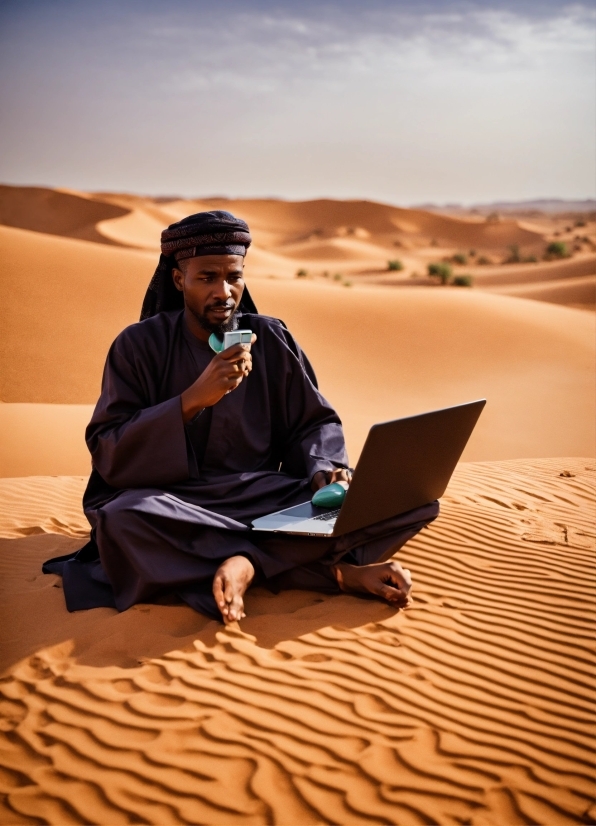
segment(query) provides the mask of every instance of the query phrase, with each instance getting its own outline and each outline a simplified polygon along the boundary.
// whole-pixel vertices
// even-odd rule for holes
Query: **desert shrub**
[[[459,275],[454,277],[453,282],[454,286],[472,287],[473,283],[473,277],[468,274],[464,275]]]
[[[439,246],[437,239],[433,238],[430,242],[430,246],[437,247],[435,246]]]
[[[586,222],[583,220],[577,220],[575,223],[575,227],[584,227],[586,226]]]
[[[400,271],[404,269],[404,266],[400,259],[393,260],[389,260],[387,263],[389,271]]]
[[[448,284],[452,276],[452,269],[450,264],[442,262],[436,262],[428,265],[428,275],[438,277],[442,284]]]
[[[545,257],[548,259],[557,258],[562,258],[569,257],[569,254],[567,246],[564,242],[558,241],[554,241],[548,244],[546,249],[546,253]]]
[[[460,265],[465,265],[467,262],[467,256],[462,253],[458,253],[453,256],[453,262]]]
[[[520,263],[522,259],[521,260],[520,250],[518,245],[514,244],[509,246],[510,253],[508,257],[504,261],[504,263],[511,264]]]
[[[491,264],[491,263],[490,259],[484,256],[482,256],[478,259],[477,263],[480,265],[487,265]]]
[[[537,263],[538,260],[536,256],[531,255],[523,258],[523,263]]]
[[[470,249],[469,252],[469,256],[471,257],[475,257],[476,255],[477,254],[475,249]]]
[[[341,281],[343,277],[341,273],[335,273],[333,277],[334,280],[337,281]]]
[[[352,285],[352,281],[346,280],[344,281],[343,282],[343,286],[347,287],[351,287]]]
[[[323,277],[328,278],[329,276],[329,272],[327,271],[325,271],[322,273]]]
[[[304,269],[299,269],[296,273],[296,277],[306,277],[308,274],[308,272]]]

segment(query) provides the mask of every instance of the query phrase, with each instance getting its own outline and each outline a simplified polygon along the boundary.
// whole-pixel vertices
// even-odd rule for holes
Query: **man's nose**
[[[214,297],[220,300],[226,300],[231,297],[232,294],[230,286],[226,279],[221,279],[223,280],[217,282],[214,287]]]

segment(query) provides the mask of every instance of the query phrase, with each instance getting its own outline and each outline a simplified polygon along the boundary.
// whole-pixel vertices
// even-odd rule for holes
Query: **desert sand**
[[[0,823],[238,823],[545,824],[594,822],[592,647],[596,454],[594,430],[596,222],[565,217],[459,217],[365,202],[183,201],[2,186],[0,193],[0,245],[3,293],[0,404],[0,522],[2,581]],[[143,295],[156,263],[159,234],[163,226],[201,208],[227,208],[248,219],[256,241],[247,258],[247,281],[261,311],[284,319],[313,361],[323,391],[342,414],[352,461],[356,461],[371,423],[483,396],[489,401],[442,503],[441,517],[399,553],[415,579],[414,606],[399,613],[380,603],[350,596],[249,591],[247,620],[227,630],[182,605],[140,605],[122,614],[109,609],[67,614],[59,577],[41,575],[42,560],[81,547],[88,533],[80,501],[90,467],[82,436],[99,389],[105,352],[118,331],[137,320]],[[425,276],[426,264],[474,248],[469,262],[453,270],[474,274],[474,288],[440,287]],[[503,265],[511,247],[537,259],[553,238],[577,245],[572,258]],[[392,258],[401,259],[404,270],[387,272]]]
[[[416,584],[414,607],[398,613],[375,601],[294,591],[275,596],[260,588],[248,593],[248,617],[239,628],[224,629],[183,606],[140,605],[120,615],[108,608],[67,615],[59,577],[40,575],[41,560],[81,544],[80,478],[1,480],[11,499],[3,516],[2,565],[4,629],[10,628],[3,654],[5,676],[0,686],[5,733],[0,751],[3,823],[246,823],[537,824],[586,823],[594,786],[592,741],[589,734],[594,688],[590,617],[594,571],[593,495],[596,469],[592,460],[560,459],[461,464],[450,486],[439,521],[407,545],[398,558],[412,570]]]

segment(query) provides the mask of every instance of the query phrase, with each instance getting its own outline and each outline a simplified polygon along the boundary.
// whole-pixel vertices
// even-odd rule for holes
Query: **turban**
[[[214,210],[215,211],[197,213],[171,225],[161,233],[161,254],[157,268],[149,285],[142,306],[141,321],[160,312],[180,309],[184,307],[183,295],[174,285],[172,271],[181,260],[198,256],[214,254],[220,255],[231,254],[244,256],[252,241],[247,223],[226,211]],[[257,310],[245,286],[238,310],[245,313],[257,313]]]

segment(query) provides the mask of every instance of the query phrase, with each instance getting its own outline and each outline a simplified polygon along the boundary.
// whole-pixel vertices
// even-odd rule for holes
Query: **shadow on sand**
[[[81,540],[57,535],[37,535],[28,537],[0,541],[1,598],[2,604],[0,623],[4,631],[0,669],[5,672],[18,662],[44,648],[65,645],[69,655],[80,664],[97,667],[114,666],[133,668],[150,658],[159,657],[173,650],[189,650],[197,639],[209,648],[217,645],[216,635],[225,627],[196,612],[184,604],[139,604],[122,613],[109,608],[99,608],[68,614],[64,602],[61,580],[58,576],[41,574],[42,561],[50,557],[70,552],[81,545]],[[288,591],[275,595],[259,586],[249,591],[246,601],[248,617],[240,623],[242,632],[252,636],[257,646],[271,650],[280,643],[311,633],[328,626],[354,628],[386,620],[395,615],[395,609],[377,601],[344,595],[333,596],[307,591]]]

